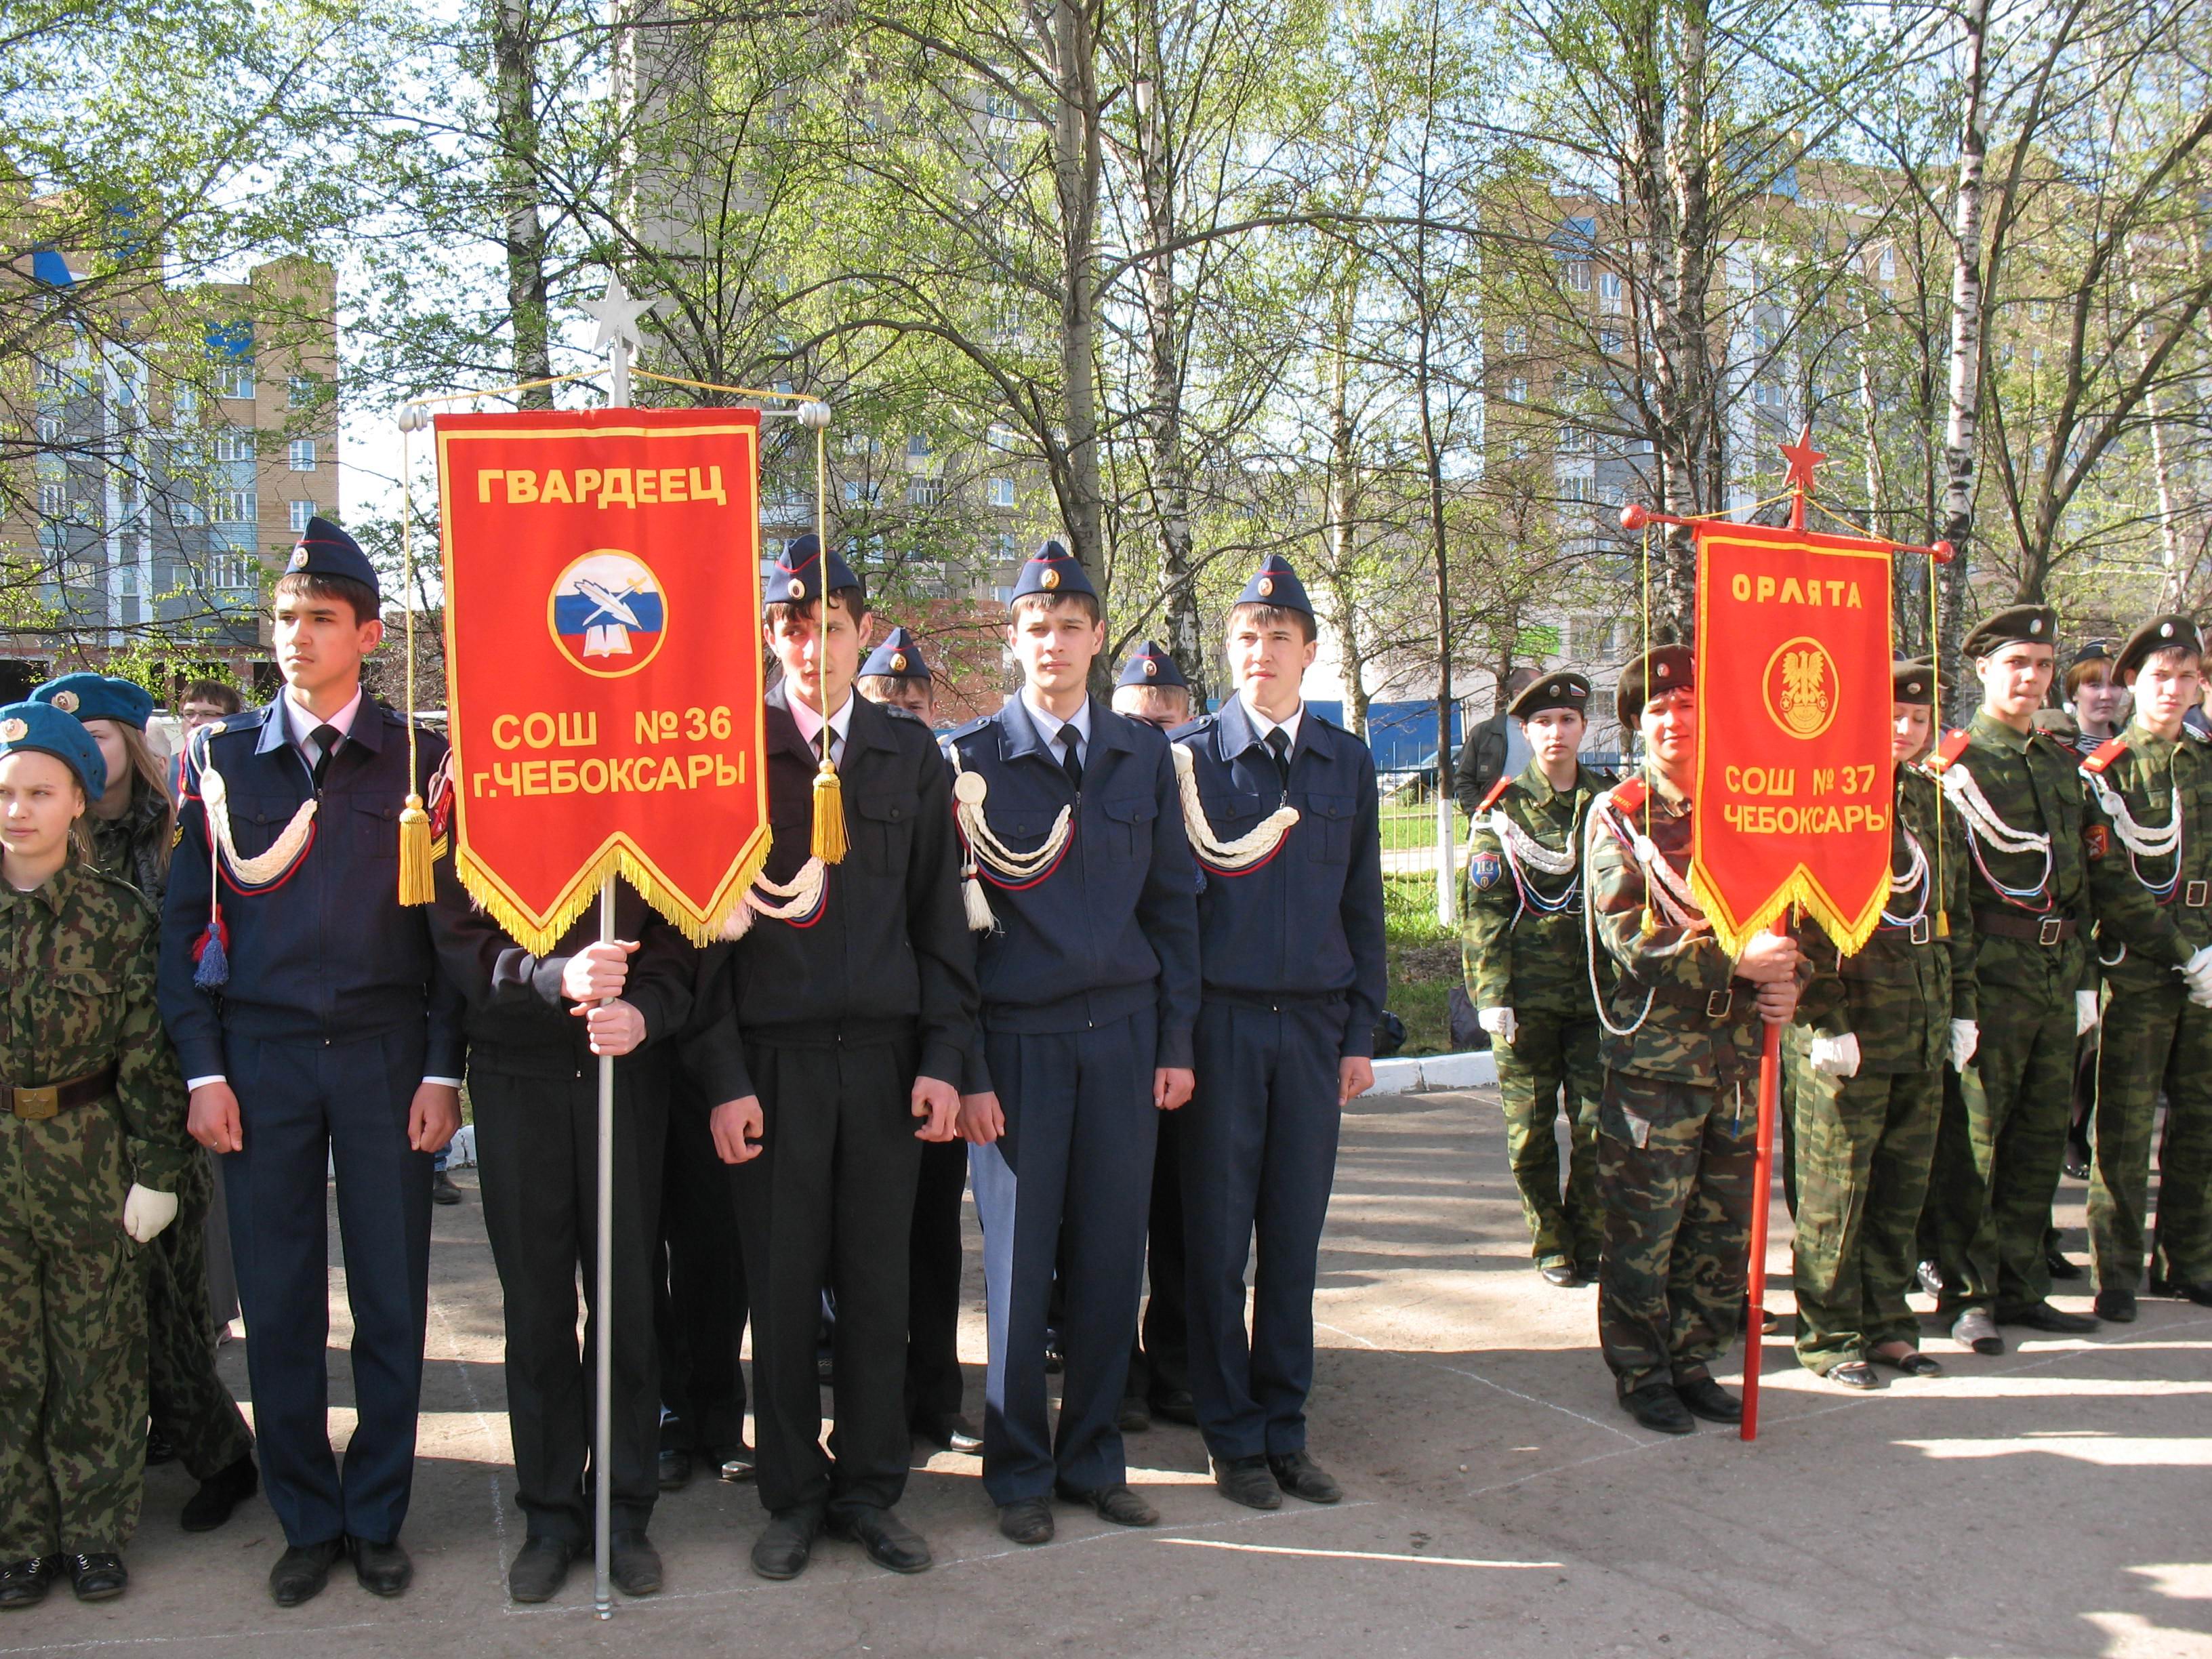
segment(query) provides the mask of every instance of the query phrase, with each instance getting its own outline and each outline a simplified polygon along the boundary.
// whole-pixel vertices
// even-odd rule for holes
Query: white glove
[[[2076,997],[2077,1017],[2076,1028],[2077,1037],[2097,1027],[2100,1022],[2098,992],[2091,991],[2077,991]]]
[[[1861,1049],[1856,1033],[1846,1032],[1838,1036],[1814,1035],[1810,1046],[1810,1064],[1814,1071],[1826,1076],[1849,1078],[1856,1076],[1861,1063]]]
[[[1517,1029],[1517,1021],[1514,1010],[1508,1006],[1479,1009],[1477,1018],[1481,1029],[1510,1046],[1514,1042]]]
[[[149,1243],[170,1224],[178,1212],[179,1201],[176,1194],[156,1191],[134,1182],[127,1194],[123,1217],[124,1230],[133,1241],[143,1245]]]
[[[2190,1000],[2197,1006],[2212,1008],[2212,986],[2206,986],[2191,990]]]
[[[2196,951],[2179,970],[2193,992],[2212,991],[2212,945],[2207,945]]]
[[[1949,1060],[1954,1069],[1962,1072],[1978,1048],[1978,1025],[1977,1021],[1954,1019],[1949,1022]]]

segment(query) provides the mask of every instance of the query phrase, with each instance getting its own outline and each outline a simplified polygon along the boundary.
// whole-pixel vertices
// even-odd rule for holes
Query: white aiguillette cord
[[[2172,855],[2179,846],[2183,819],[2179,807],[2179,790],[2175,790],[2168,822],[2154,830],[2146,830],[2132,816],[2123,796],[2100,773],[2084,767],[2080,769],[2124,845],[2133,854],[2144,858],[2163,858]]]
[[[721,929],[722,939],[735,941],[748,933],[757,915],[783,921],[811,915],[820,903],[826,880],[827,866],[819,857],[810,856],[788,883],[780,883],[763,873],[757,877]]]
[[[227,783],[212,764],[211,738],[226,729],[217,721],[203,729],[198,770],[212,854],[219,867],[227,866],[236,885],[247,888],[265,886],[283,876],[297,861],[307,845],[319,803],[313,796],[302,802],[270,847],[260,854],[243,859],[236,852],[228,808]],[[270,717],[283,719],[281,709]]]
[[[1034,850],[1024,854],[1010,849],[992,830],[984,811],[988,786],[981,774],[965,769],[957,744],[948,744],[944,746],[953,764],[954,817],[968,855],[962,870],[963,905],[969,927],[975,932],[990,932],[997,924],[979,878],[979,861],[1010,884],[1024,884],[1048,871],[1065,850],[1072,833],[1073,808],[1062,806],[1044,841]]]
[[[1194,757],[1186,744],[1171,742],[1170,747],[1177,775],[1178,788],[1187,833],[1196,854],[1203,863],[1229,873],[1251,868],[1273,856],[1291,829],[1300,821],[1300,812],[1285,802],[1253,829],[1233,841],[1223,842],[1215,834],[1205,813],[1197,783]]]

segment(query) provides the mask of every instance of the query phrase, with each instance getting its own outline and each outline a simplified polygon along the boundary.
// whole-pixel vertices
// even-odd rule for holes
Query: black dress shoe
[[[1158,1524],[1158,1511],[1125,1483],[1114,1483],[1087,1490],[1056,1483],[1055,1492],[1065,1501],[1090,1507],[1103,1520],[1124,1527],[1146,1528]]]
[[[2178,1296],[2199,1305],[2212,1306],[2212,1281],[2182,1282],[2173,1281],[2168,1285],[2169,1294]]]
[[[1540,1275],[1549,1284],[1559,1288],[1574,1288],[1581,1282],[1578,1275],[1574,1268],[1565,1263],[1553,1263],[1539,1267]]]
[[[1742,1410],[1741,1401],[1708,1376],[1675,1385],[1675,1393],[1683,1404],[1693,1415],[1712,1422],[1732,1425],[1741,1422]]]
[[[564,1540],[546,1536],[531,1536],[526,1540],[508,1571],[509,1597],[517,1603],[533,1604],[547,1601],[560,1589],[580,1548]]]
[[[1863,1360],[1846,1360],[1832,1366],[1825,1375],[1826,1380],[1841,1387],[1858,1390],[1870,1390],[1880,1387],[1880,1380],[1869,1364]]]
[[[2047,1302],[2040,1302],[2008,1312],[2000,1312],[1996,1316],[1999,1322],[2058,1334],[2088,1334],[2099,1329],[2100,1320],[2091,1316],[2072,1314],[2054,1308]]]
[[[2045,1247],[2045,1257],[2047,1270],[2051,1279],[2062,1281],[2079,1280],[2086,1277],[2086,1270],[2063,1254],[2056,1243],[2047,1243]]]
[[[43,1601],[61,1566],[59,1557],[35,1557],[0,1563],[0,1611],[27,1608]]]
[[[150,1468],[167,1464],[176,1460],[177,1453],[172,1443],[159,1430],[149,1427],[146,1439],[145,1466]]]
[[[2101,1321],[2123,1323],[2134,1322],[2137,1317],[2137,1299],[2134,1291],[2115,1288],[2098,1291],[2093,1303],[2095,1316]]]
[[[119,1555],[114,1553],[78,1553],[64,1557],[77,1600],[88,1602],[104,1601],[120,1595],[127,1586],[129,1574]]]
[[[678,1448],[663,1447],[659,1453],[657,1475],[659,1489],[672,1492],[682,1489],[691,1478],[693,1463],[692,1455],[689,1450]]]
[[[346,1540],[347,1551],[351,1557],[357,1578],[362,1588],[380,1597],[396,1597],[403,1594],[411,1583],[412,1564],[406,1550],[396,1540],[376,1542],[349,1535]]]
[[[753,1569],[758,1576],[773,1580],[787,1580],[797,1577],[809,1563],[812,1545],[823,1528],[823,1511],[805,1505],[776,1512],[753,1546],[750,1558]]]
[[[289,1547],[272,1567],[268,1581],[272,1601],[279,1607],[289,1607],[301,1605],[319,1595],[325,1587],[331,1566],[345,1553],[344,1540],[334,1539],[316,1544]]]
[[[917,1574],[929,1570],[933,1559],[927,1541],[890,1510],[874,1506],[857,1505],[830,1514],[826,1527],[834,1537],[861,1544],[870,1559],[886,1570],[902,1574]]]
[[[1232,1501],[1256,1510],[1271,1510],[1280,1508],[1283,1493],[1263,1454],[1243,1457],[1212,1460],[1215,1483],[1218,1490]]]
[[[204,1532],[217,1528],[226,1522],[238,1504],[253,1495],[258,1489],[258,1472],[249,1453],[202,1483],[180,1512],[179,1525],[187,1532]]]
[[[652,1595],[662,1588],[663,1572],[661,1558],[642,1529],[625,1528],[612,1531],[610,1540],[609,1573],[614,1586],[634,1598]]]
[[[1915,1349],[1907,1348],[1900,1352],[1891,1354],[1876,1351],[1869,1354],[1871,1360],[1890,1366],[1907,1376],[1931,1376],[1942,1375],[1943,1368],[1938,1361]]]
[[[443,1206],[453,1206],[462,1203],[464,1195],[446,1171],[440,1170],[434,1173],[430,1195],[433,1203]]]
[[[1146,1432],[1152,1428],[1152,1417],[1147,1401],[1142,1396],[1125,1396],[1121,1403],[1116,1421],[1117,1430],[1125,1434]]]
[[[1695,1419],[1670,1385],[1654,1382],[1620,1395],[1619,1404],[1642,1426],[1658,1432],[1679,1435],[1689,1434],[1695,1431]]]
[[[1065,1360],[1058,1332],[1048,1332],[1044,1361],[1044,1369],[1047,1375],[1060,1375],[1063,1369]]]
[[[914,1425],[914,1433],[944,1449],[966,1455],[980,1455],[982,1449],[981,1438],[970,1421],[958,1413],[950,1413],[932,1418],[927,1418]]]
[[[2064,1174],[2070,1178],[2087,1181],[2090,1176],[2092,1172],[2090,1158],[2087,1151],[2069,1144],[2063,1165]]]
[[[737,1484],[753,1480],[757,1472],[757,1458],[755,1450],[740,1441],[734,1448],[730,1449],[715,1462],[718,1478],[726,1483]]]
[[[1272,1475],[1283,1491],[1310,1503],[1331,1505],[1341,1500],[1342,1492],[1340,1484],[1316,1463],[1304,1449],[1286,1454],[1270,1454],[1267,1460]]]
[[[1019,1546],[1040,1546],[1050,1542],[1054,1535],[1054,1522],[1048,1502],[1043,1498],[1023,1498],[1000,1507],[999,1527],[1001,1534]]]
[[[1152,1413],[1157,1419],[1194,1427],[1197,1421],[1194,1396],[1188,1389],[1170,1390],[1153,1395],[1150,1401]]]

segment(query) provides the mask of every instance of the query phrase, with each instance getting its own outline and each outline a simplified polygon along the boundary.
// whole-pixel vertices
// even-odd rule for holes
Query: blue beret
[[[1118,686],[1151,686],[1188,687],[1188,682],[1167,649],[1154,640],[1142,641],[1120,673]]]
[[[809,532],[793,539],[769,568],[763,591],[763,604],[811,603],[823,598],[825,565],[828,592],[863,587],[860,580],[834,550],[824,559],[818,536]]]
[[[104,793],[107,781],[106,765],[96,743],[76,717],[42,702],[30,701],[0,706],[0,757],[21,750],[35,750],[52,755],[70,767],[82,784],[88,799],[95,799]]]
[[[374,568],[349,534],[319,515],[312,518],[286,563],[285,573],[346,578],[367,585],[380,603],[380,585]]]
[[[930,680],[931,672],[916,642],[908,629],[902,627],[893,629],[879,646],[872,650],[859,671],[862,677],[889,677]]]
[[[1259,604],[1301,611],[1311,617],[1314,613],[1304,588],[1291,564],[1281,555],[1267,555],[1260,568],[1237,598],[1235,605]]]
[[[1097,592],[1082,564],[1059,541],[1048,539],[1024,566],[1010,596],[1010,603],[1033,593],[1057,598],[1082,593],[1097,599]]]
[[[144,731],[155,705],[151,695],[135,683],[89,672],[78,672],[61,677],[33,689],[31,699],[75,716],[79,721],[97,719],[118,721]]]

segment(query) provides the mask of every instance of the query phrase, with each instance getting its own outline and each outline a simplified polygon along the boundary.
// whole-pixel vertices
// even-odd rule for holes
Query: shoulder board
[[[1500,799],[1514,781],[1510,775],[1501,775],[1478,804],[1475,809],[1477,814],[1486,811]]]
[[[984,729],[989,723],[989,716],[979,716],[939,735],[939,746],[949,746],[971,736]]]
[[[1970,744],[1972,732],[1966,728],[1958,728],[1947,734],[1926,763],[1926,768],[1932,774],[1940,774],[1958,760]]]
[[[1648,789],[1639,776],[1632,776],[1613,786],[1610,793],[1610,799],[1615,808],[1625,812],[1635,812],[1640,811],[1648,799]]]
[[[153,903],[137,886],[125,877],[86,863],[80,866],[87,876],[118,896],[126,897],[130,904],[150,921],[158,918],[158,912]]]
[[[2101,775],[2128,747],[2126,737],[2121,736],[2106,741],[2081,762],[2081,769]]]
[[[2183,736],[2200,743],[2212,744],[2212,735],[2209,735],[2203,731],[2185,720],[2182,728]]]

